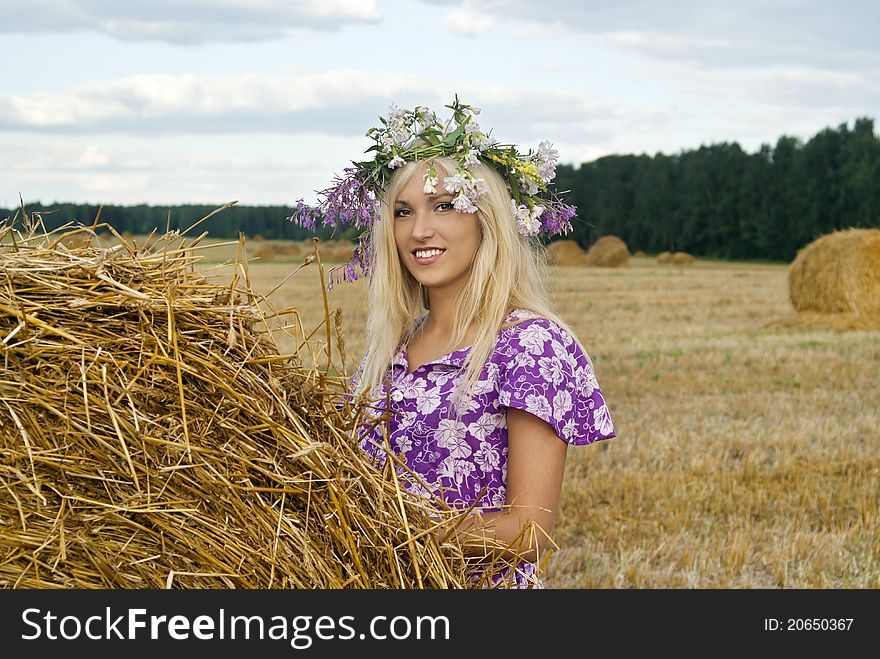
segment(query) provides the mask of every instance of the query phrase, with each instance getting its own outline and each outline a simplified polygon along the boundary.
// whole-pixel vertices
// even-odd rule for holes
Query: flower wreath
[[[537,150],[521,154],[514,145],[502,145],[482,131],[475,118],[481,110],[459,101],[456,94],[454,102],[446,107],[452,110],[452,118],[442,123],[433,111],[420,105],[408,111],[392,105],[387,117],[379,117],[382,126],[370,128],[365,134],[375,142],[365,152],[375,154],[372,160],[354,163],[334,178],[333,185],[318,193],[319,203],[312,207],[299,200],[288,220],[314,231],[317,225],[348,225],[370,229],[379,218],[379,205],[385,188],[395,169],[411,161],[420,161],[442,156],[454,158],[458,162],[457,172],[443,178],[443,187],[454,196],[453,205],[458,212],[477,212],[476,200],[488,190],[484,180],[474,176],[470,169],[478,162],[493,166],[507,183],[511,195],[510,202],[519,233],[525,236],[564,234],[571,230],[571,220],[576,211],[574,206],[564,203],[547,187],[555,177],[558,153],[549,142],[541,142]],[[352,281],[369,272],[372,262],[367,231],[361,236],[350,261],[342,266],[342,280]],[[436,193],[440,180],[432,162],[425,174],[424,193]]]

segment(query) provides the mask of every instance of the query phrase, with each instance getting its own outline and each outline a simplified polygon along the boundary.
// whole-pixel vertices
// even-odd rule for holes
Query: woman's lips
[[[434,253],[432,256],[426,257],[420,257],[417,252],[413,252],[414,259],[418,265],[429,265],[433,263],[442,256],[446,252],[443,250],[438,253]]]

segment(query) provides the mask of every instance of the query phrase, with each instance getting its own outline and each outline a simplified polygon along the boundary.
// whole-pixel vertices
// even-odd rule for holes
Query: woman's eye
[[[440,211],[449,211],[454,209],[453,203],[449,202],[443,202],[439,204],[438,203],[437,210]]]
[[[409,209],[405,208],[397,208],[394,213],[394,217],[403,217],[409,214]]]

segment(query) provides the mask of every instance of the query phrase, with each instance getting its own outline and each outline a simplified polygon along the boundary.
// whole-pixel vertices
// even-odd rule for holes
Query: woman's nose
[[[415,211],[413,215],[412,232],[413,239],[421,241],[431,237],[434,233],[433,223],[431,221],[430,214],[422,211]]]

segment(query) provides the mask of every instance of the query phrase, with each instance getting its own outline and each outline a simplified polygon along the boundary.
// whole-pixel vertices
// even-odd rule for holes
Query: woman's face
[[[424,192],[424,175],[427,167],[423,164],[413,174],[396,199],[394,211],[394,237],[400,259],[415,279],[431,292],[456,294],[466,282],[481,240],[481,230],[477,213],[466,213],[455,210],[452,203],[454,196],[446,191],[441,184],[436,186],[437,192],[429,195]]]

